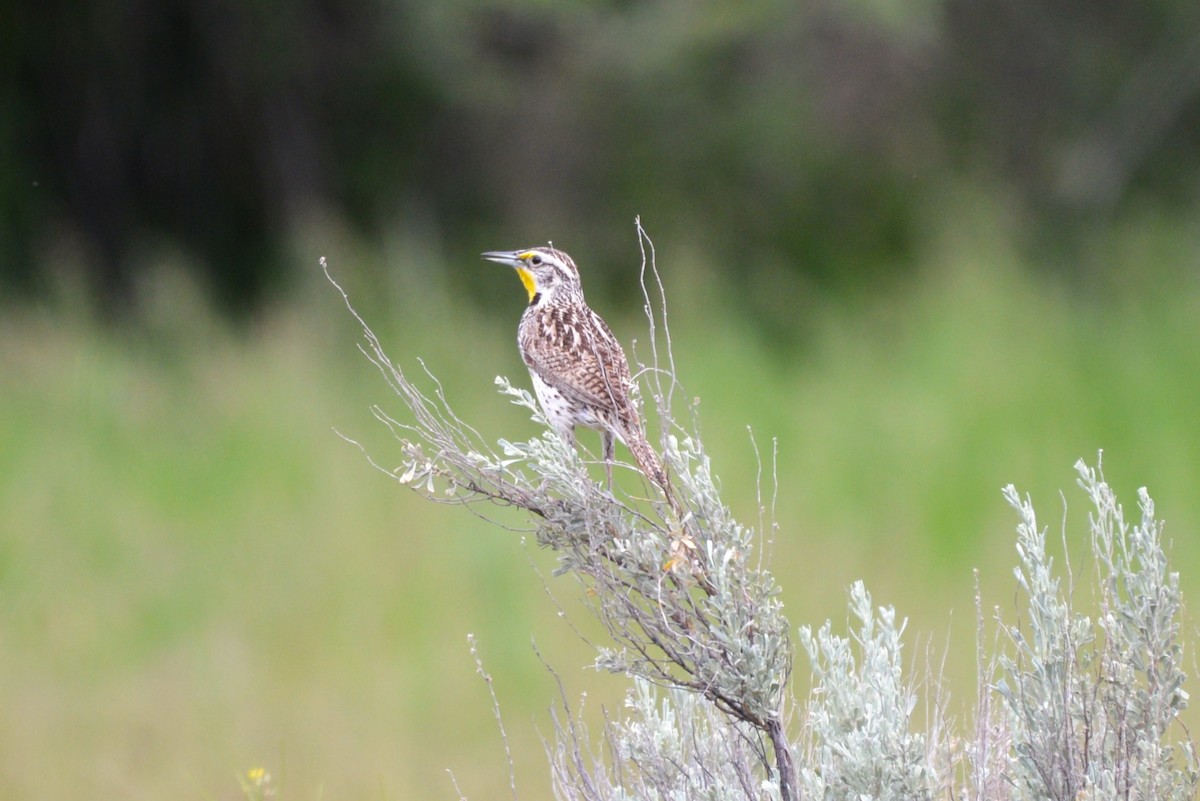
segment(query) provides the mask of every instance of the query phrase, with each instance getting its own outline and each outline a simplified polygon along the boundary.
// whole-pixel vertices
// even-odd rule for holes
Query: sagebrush
[[[432,500],[485,510],[493,504],[519,507],[531,516],[538,543],[558,554],[558,575],[573,577],[612,640],[597,646],[595,665],[631,678],[624,714],[614,715],[599,737],[587,731],[564,700],[555,716],[555,740],[548,745],[553,792],[559,799],[979,799],[1190,799],[1200,784],[1195,748],[1177,716],[1187,705],[1178,574],[1169,570],[1154,505],[1145,489],[1139,491],[1140,521],[1131,526],[1098,467],[1075,465],[1092,508],[1088,521],[1097,605],[1090,613],[1074,609],[1074,573],[1056,571],[1030,501],[1008,486],[1003,495],[1018,512],[1016,579],[1025,599],[1014,624],[1001,612],[988,620],[979,597],[979,691],[974,720],[953,723],[944,716],[945,692],[932,668],[917,676],[906,675],[901,652],[906,621],[890,606],[877,606],[861,582],[850,589],[851,632],[838,634],[833,624],[789,628],[763,545],[776,532],[769,501],[760,504],[757,526],[742,525],[724,503],[692,409],[684,422],[674,414],[677,389],[666,306],[652,245],[638,224],[642,285],[651,334],[640,383],[652,406],[659,446],[677,497],[668,500],[630,467],[614,494],[588,470],[591,463],[551,430],[527,441],[491,440],[456,415],[431,371],[414,380],[388,356],[369,326],[350,308],[364,331],[363,349],[404,404],[403,416],[372,410],[399,440],[400,466],[379,470]],[[813,690],[803,702],[793,695],[794,635],[808,661]],[[501,394],[545,424],[531,395],[498,377]],[[935,694],[920,730],[914,720],[919,685]]]

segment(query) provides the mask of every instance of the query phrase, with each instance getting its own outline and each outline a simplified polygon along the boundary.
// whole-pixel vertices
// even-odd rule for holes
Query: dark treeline
[[[795,270],[816,281],[858,281],[908,265],[931,215],[946,212],[956,186],[969,185],[1002,197],[1028,242],[1050,241],[1069,254],[1074,236],[1136,208],[1194,209],[1200,201],[1200,5],[1163,0],[927,0],[907,3],[837,0],[813,3],[533,2],[302,0],[104,0],[88,3],[49,0],[10,7],[0,38],[0,274],[8,285],[36,290],[56,237],[79,243],[95,290],[109,305],[128,300],[142,254],[164,243],[185,253],[229,308],[250,309],[294,269],[284,244],[310,208],[333,212],[370,238],[411,224],[452,252],[525,245],[551,238],[589,254],[594,271],[629,255],[633,214],[642,213],[662,242],[686,240],[742,272]]]

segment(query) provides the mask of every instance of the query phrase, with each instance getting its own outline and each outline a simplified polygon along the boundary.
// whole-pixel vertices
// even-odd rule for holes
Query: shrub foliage
[[[650,325],[650,357],[640,376],[653,404],[672,486],[669,498],[630,468],[614,494],[589,473],[589,461],[550,430],[525,442],[491,442],[456,414],[431,371],[415,379],[387,357],[380,341],[351,307],[364,332],[363,350],[406,406],[402,421],[377,407],[372,411],[399,439],[400,466],[376,468],[432,500],[466,506],[484,515],[493,504],[515,507],[529,514],[539,544],[558,554],[558,575],[574,577],[611,640],[596,646],[596,666],[631,678],[624,715],[607,723],[601,750],[566,702],[556,714],[555,739],[549,746],[553,787],[559,799],[981,799],[1193,799],[1200,780],[1194,745],[1176,719],[1187,703],[1178,574],[1169,570],[1153,503],[1145,489],[1139,491],[1140,522],[1130,525],[1100,469],[1077,463],[1080,485],[1092,504],[1089,526],[1097,612],[1077,611],[1074,573],[1057,571],[1030,501],[1009,485],[1003,495],[1018,513],[1016,577],[1024,599],[1018,624],[996,613],[996,652],[984,648],[989,629],[979,596],[979,699],[970,733],[954,735],[937,698],[919,729],[913,717],[920,695],[903,667],[902,638],[907,622],[888,606],[876,606],[861,581],[849,591],[854,630],[839,635],[831,624],[798,627],[798,638],[812,673],[813,691],[805,704],[792,697],[793,640],[763,548],[775,525],[764,510],[757,526],[742,525],[724,504],[692,410],[686,424],[672,413],[677,387],[664,297],[655,271],[653,246],[638,226],[643,255],[642,283]],[[501,394],[545,424],[531,394],[498,377]]]

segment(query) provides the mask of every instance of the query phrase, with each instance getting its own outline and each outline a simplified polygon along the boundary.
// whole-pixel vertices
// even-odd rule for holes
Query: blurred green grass
[[[622,681],[584,671],[591,656],[545,595],[550,556],[460,509],[429,505],[374,470],[333,429],[361,441],[383,465],[395,461],[395,446],[367,411],[371,403],[401,413],[376,372],[355,352],[356,325],[315,272],[310,282],[252,326],[234,331],[206,312],[201,292],[166,271],[148,285],[145,318],[117,328],[96,325],[70,306],[9,308],[0,322],[0,658],[0,797],[238,798],[236,772],[264,764],[291,798],[457,798],[447,768],[469,798],[497,794],[509,780],[487,693],[467,650],[466,635],[474,631],[502,704],[522,798],[550,798],[542,744],[557,686],[530,648],[531,638],[562,676],[573,702],[586,689],[590,711],[619,704]],[[1113,234],[1107,286],[1075,287],[1015,258],[999,237],[947,236],[929,251],[926,268],[910,283],[836,302],[802,286],[794,339],[770,339],[721,295],[715,267],[660,251],[680,378],[699,404],[704,436],[730,504],[745,521],[757,520],[756,460],[747,427],[779,474],[772,561],[793,625],[845,619],[846,587],[862,577],[876,599],[908,616],[914,662],[949,645],[947,680],[963,715],[974,698],[972,568],[979,567],[986,606],[1012,610],[1013,518],[998,492],[1009,481],[1031,494],[1051,531],[1059,528],[1062,489],[1070,506],[1067,547],[1076,567],[1085,553],[1082,494],[1073,491],[1073,461],[1104,449],[1106,475],[1130,508],[1142,484],[1156,498],[1189,599],[1197,586],[1200,458],[1200,284],[1188,262],[1198,243],[1179,232],[1146,225]],[[488,313],[455,302],[436,265],[396,264],[360,252],[331,264],[396,361],[414,371],[423,356],[461,415],[492,439],[530,437],[535,426],[493,390],[495,374],[526,380],[511,338],[523,298],[514,280]],[[601,307],[626,344],[645,333],[633,297],[625,308]],[[569,579],[548,584],[574,623],[593,635]]]

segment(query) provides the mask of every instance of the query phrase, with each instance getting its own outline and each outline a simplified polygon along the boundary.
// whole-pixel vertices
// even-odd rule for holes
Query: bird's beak
[[[524,257],[529,255],[529,250],[505,251],[486,252],[480,255],[485,259],[515,268],[529,296],[531,303],[538,292],[536,279],[532,272],[527,268]]]
[[[527,251],[500,251],[486,252],[481,254],[482,258],[494,262],[516,268],[523,265],[523,260],[519,257]]]

